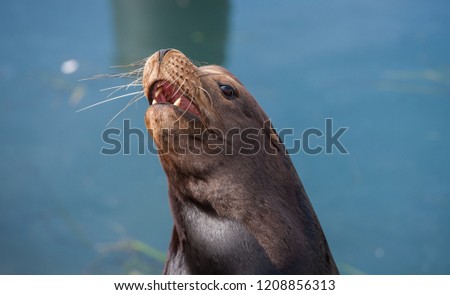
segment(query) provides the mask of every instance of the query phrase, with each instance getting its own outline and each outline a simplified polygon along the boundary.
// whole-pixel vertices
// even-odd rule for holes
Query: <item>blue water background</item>
[[[172,224],[168,203],[166,179],[157,157],[149,154],[104,156],[99,153],[104,145],[101,136],[107,122],[129,102],[125,98],[82,112],[75,111],[107,97],[99,90],[122,82],[111,80],[78,81],[96,74],[115,72],[110,67],[146,57],[159,48],[177,47],[199,62],[222,64],[235,73],[257,99],[278,128],[293,128],[297,137],[308,127],[324,130],[325,118],[333,118],[334,128],[349,127],[340,139],[350,154],[342,155],[335,148],[332,154],[307,155],[301,152],[291,156],[322,224],[336,261],[343,273],[390,274],[450,274],[450,156],[450,2],[436,0],[322,1],[225,1],[194,10],[202,16],[191,16],[192,24],[181,17],[196,1],[167,1],[173,6],[162,7],[160,1],[6,1],[0,4],[0,274],[60,274],[161,273],[161,258],[168,246]],[[122,113],[110,126],[123,129],[123,119],[130,119],[133,127],[146,131],[143,118],[148,102],[142,100]],[[65,74],[60,67],[71,59],[80,66],[72,74]],[[320,139],[310,144],[324,144]],[[289,146],[294,138],[286,138]]]

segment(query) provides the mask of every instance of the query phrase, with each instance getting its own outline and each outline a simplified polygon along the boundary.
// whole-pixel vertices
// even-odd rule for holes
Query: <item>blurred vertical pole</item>
[[[181,50],[189,57],[199,62],[206,62],[210,64],[225,64],[225,48],[227,40],[230,8],[229,0],[135,0],[131,1],[119,0],[112,0],[116,41],[116,64],[127,64],[145,58],[161,48],[175,48]]]

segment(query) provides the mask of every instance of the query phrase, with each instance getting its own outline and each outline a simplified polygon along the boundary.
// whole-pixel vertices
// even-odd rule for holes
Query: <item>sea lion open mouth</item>
[[[159,103],[167,103],[172,104],[178,107],[183,110],[188,112],[197,117],[199,117],[200,113],[194,102],[192,98],[186,97],[184,93],[180,89],[177,85],[166,80],[156,81],[151,87],[151,95],[148,100],[151,105]]]

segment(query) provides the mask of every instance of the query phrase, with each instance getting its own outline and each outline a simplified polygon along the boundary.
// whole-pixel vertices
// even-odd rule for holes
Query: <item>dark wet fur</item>
[[[169,187],[169,200],[174,221],[174,227],[164,274],[339,274],[320,224],[302,184],[282,142],[269,122],[267,116],[256,101],[240,82],[226,70],[216,66],[194,67],[180,51],[169,51],[162,60],[157,54],[149,58],[151,69],[144,70],[143,89],[150,89],[155,80],[172,76],[149,71],[163,71],[166,63],[172,68],[186,68],[190,71],[179,73],[191,79],[183,85],[200,85],[204,89],[193,98],[201,113],[200,118],[194,118],[173,105],[152,105],[147,111],[145,119],[149,131],[157,145],[161,147],[169,139],[161,130],[174,127],[174,121],[191,128],[198,127],[207,133],[216,128],[225,132],[235,126],[242,128],[252,127],[262,129],[255,139],[265,148],[255,153],[228,155],[224,154],[212,155],[207,152],[208,139],[201,141],[205,150],[199,155],[190,154],[180,155],[174,152],[160,153],[160,159],[167,176]],[[238,91],[239,97],[232,101],[224,99],[218,86],[222,83],[230,84]],[[174,146],[189,147],[193,142],[175,137],[177,141]],[[225,143],[237,149],[245,145],[241,141],[229,142]],[[276,155],[267,153],[268,150],[277,151]],[[205,92],[210,97],[201,97]],[[190,89],[191,94],[197,89]]]

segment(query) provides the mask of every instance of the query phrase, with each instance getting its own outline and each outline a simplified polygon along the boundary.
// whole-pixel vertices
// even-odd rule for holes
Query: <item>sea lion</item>
[[[143,71],[143,89],[150,104],[145,116],[145,123],[159,151],[159,157],[168,179],[169,201],[174,223],[173,231],[163,274],[339,274],[322,229],[302,184],[284,146],[263,110],[241,82],[225,68],[216,65],[196,66],[180,50],[166,49],[157,52],[147,59]]]

